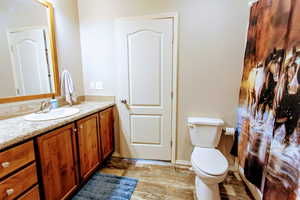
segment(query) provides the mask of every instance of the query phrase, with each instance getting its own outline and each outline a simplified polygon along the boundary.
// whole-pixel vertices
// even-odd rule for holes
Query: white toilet
[[[224,180],[227,174],[228,168],[228,161],[220,151],[214,148],[218,145],[221,136],[222,130],[222,126],[224,125],[224,121],[220,119],[204,118],[188,118],[188,126],[192,144],[195,146],[191,157],[191,161],[193,169],[196,174],[196,178],[195,183],[197,199],[200,200],[220,200],[220,194],[218,184]]]

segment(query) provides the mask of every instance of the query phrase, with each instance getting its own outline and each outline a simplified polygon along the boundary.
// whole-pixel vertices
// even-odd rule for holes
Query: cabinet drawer
[[[36,186],[33,188],[25,194],[19,198],[17,199],[20,200],[40,200],[39,192],[39,188],[40,187]]]
[[[0,182],[0,199],[3,200],[11,200],[15,198],[24,192],[32,186],[37,183],[36,167],[35,163],[31,165],[11,176]]]
[[[30,162],[35,160],[33,141],[31,141],[24,144],[17,146],[5,151],[0,153],[0,178],[2,178],[8,174],[16,170],[29,163]]]

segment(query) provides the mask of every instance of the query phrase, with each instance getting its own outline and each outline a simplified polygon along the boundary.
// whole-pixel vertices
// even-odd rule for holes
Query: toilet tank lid
[[[189,124],[196,125],[205,125],[220,126],[224,125],[224,121],[222,119],[212,118],[207,118],[193,117],[189,117],[187,121],[188,121]]]

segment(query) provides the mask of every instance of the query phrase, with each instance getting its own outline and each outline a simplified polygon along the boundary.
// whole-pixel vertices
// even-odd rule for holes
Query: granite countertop
[[[35,122],[30,121],[26,121],[23,116],[2,120],[0,120],[0,150],[10,146],[26,140],[49,131],[75,121],[84,117],[100,111],[105,109],[114,105],[114,101],[109,101],[105,102],[84,102],[78,105],[72,106],[75,108],[79,108],[80,112],[72,116],[64,118],[54,120]]]

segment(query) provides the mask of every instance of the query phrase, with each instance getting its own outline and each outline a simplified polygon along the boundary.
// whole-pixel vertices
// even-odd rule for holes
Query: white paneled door
[[[8,37],[11,49],[10,53],[13,64],[16,92],[18,96],[34,95],[39,94],[46,94],[51,93],[51,89],[50,74],[48,62],[46,33],[43,28],[29,28],[22,30],[9,32]]]
[[[120,128],[121,132],[120,143],[120,152],[122,157],[162,160],[171,160],[172,111],[172,89],[173,33],[173,19],[150,19],[148,20],[120,20],[116,22],[118,55],[117,57],[119,70],[119,83],[118,106],[120,114]]]

